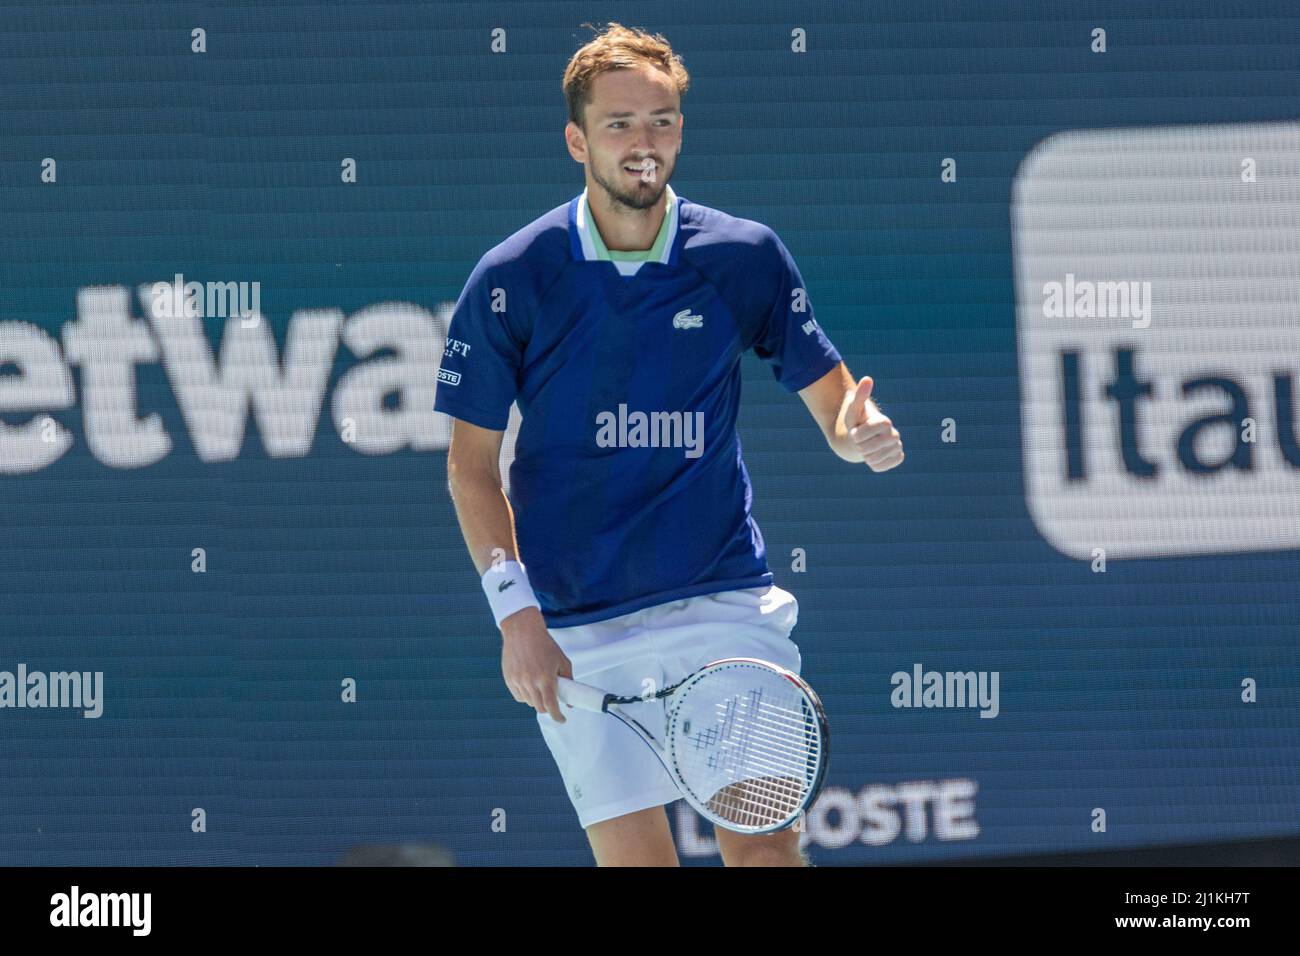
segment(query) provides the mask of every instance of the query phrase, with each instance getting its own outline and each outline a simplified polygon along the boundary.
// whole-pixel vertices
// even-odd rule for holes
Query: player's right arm
[[[485,574],[494,560],[518,560],[512,511],[502,485],[499,462],[504,432],[454,419],[448,462],[449,489],[463,536],[479,576]],[[557,694],[557,676],[573,677],[570,661],[550,635],[539,609],[530,605],[501,620],[503,677],[514,699],[548,713],[557,721],[564,722]]]

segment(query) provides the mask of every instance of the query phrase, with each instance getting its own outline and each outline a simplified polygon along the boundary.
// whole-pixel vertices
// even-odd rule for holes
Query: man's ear
[[[569,121],[566,125],[564,133],[566,146],[572,158],[579,163],[585,163],[587,158],[585,137],[581,129],[576,123]]]

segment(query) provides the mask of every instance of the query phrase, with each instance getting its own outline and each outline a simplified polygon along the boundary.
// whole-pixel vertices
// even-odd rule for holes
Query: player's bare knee
[[[725,866],[811,866],[810,862],[800,845],[799,834],[792,830],[776,834],[760,835],[725,834],[718,830],[720,848]]]
[[[778,847],[759,847],[743,849],[724,856],[724,864],[729,867],[802,867],[811,865],[809,861],[797,846],[792,848]]]
[[[653,807],[592,824],[585,829],[598,867],[659,866],[674,867],[680,865],[665,812],[663,807]]]

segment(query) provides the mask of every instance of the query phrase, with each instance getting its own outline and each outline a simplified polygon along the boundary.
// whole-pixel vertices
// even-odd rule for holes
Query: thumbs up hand
[[[891,420],[881,412],[870,399],[874,383],[870,376],[865,376],[859,382],[851,396],[844,418],[845,425],[864,462],[875,472],[882,472],[895,467],[904,460],[900,433],[893,427]]]

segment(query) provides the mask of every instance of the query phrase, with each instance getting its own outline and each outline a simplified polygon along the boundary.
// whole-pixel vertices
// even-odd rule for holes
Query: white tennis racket
[[[681,681],[651,696],[623,698],[560,676],[558,698],[569,706],[614,716],[636,733],[653,751],[675,781],[684,798],[710,822],[730,830],[750,834],[774,832],[789,827],[814,800],[825,777],[829,754],[829,729],[818,695],[796,674],[770,662],[749,658],[729,658],[710,663]],[[642,722],[664,726],[657,738]]]

